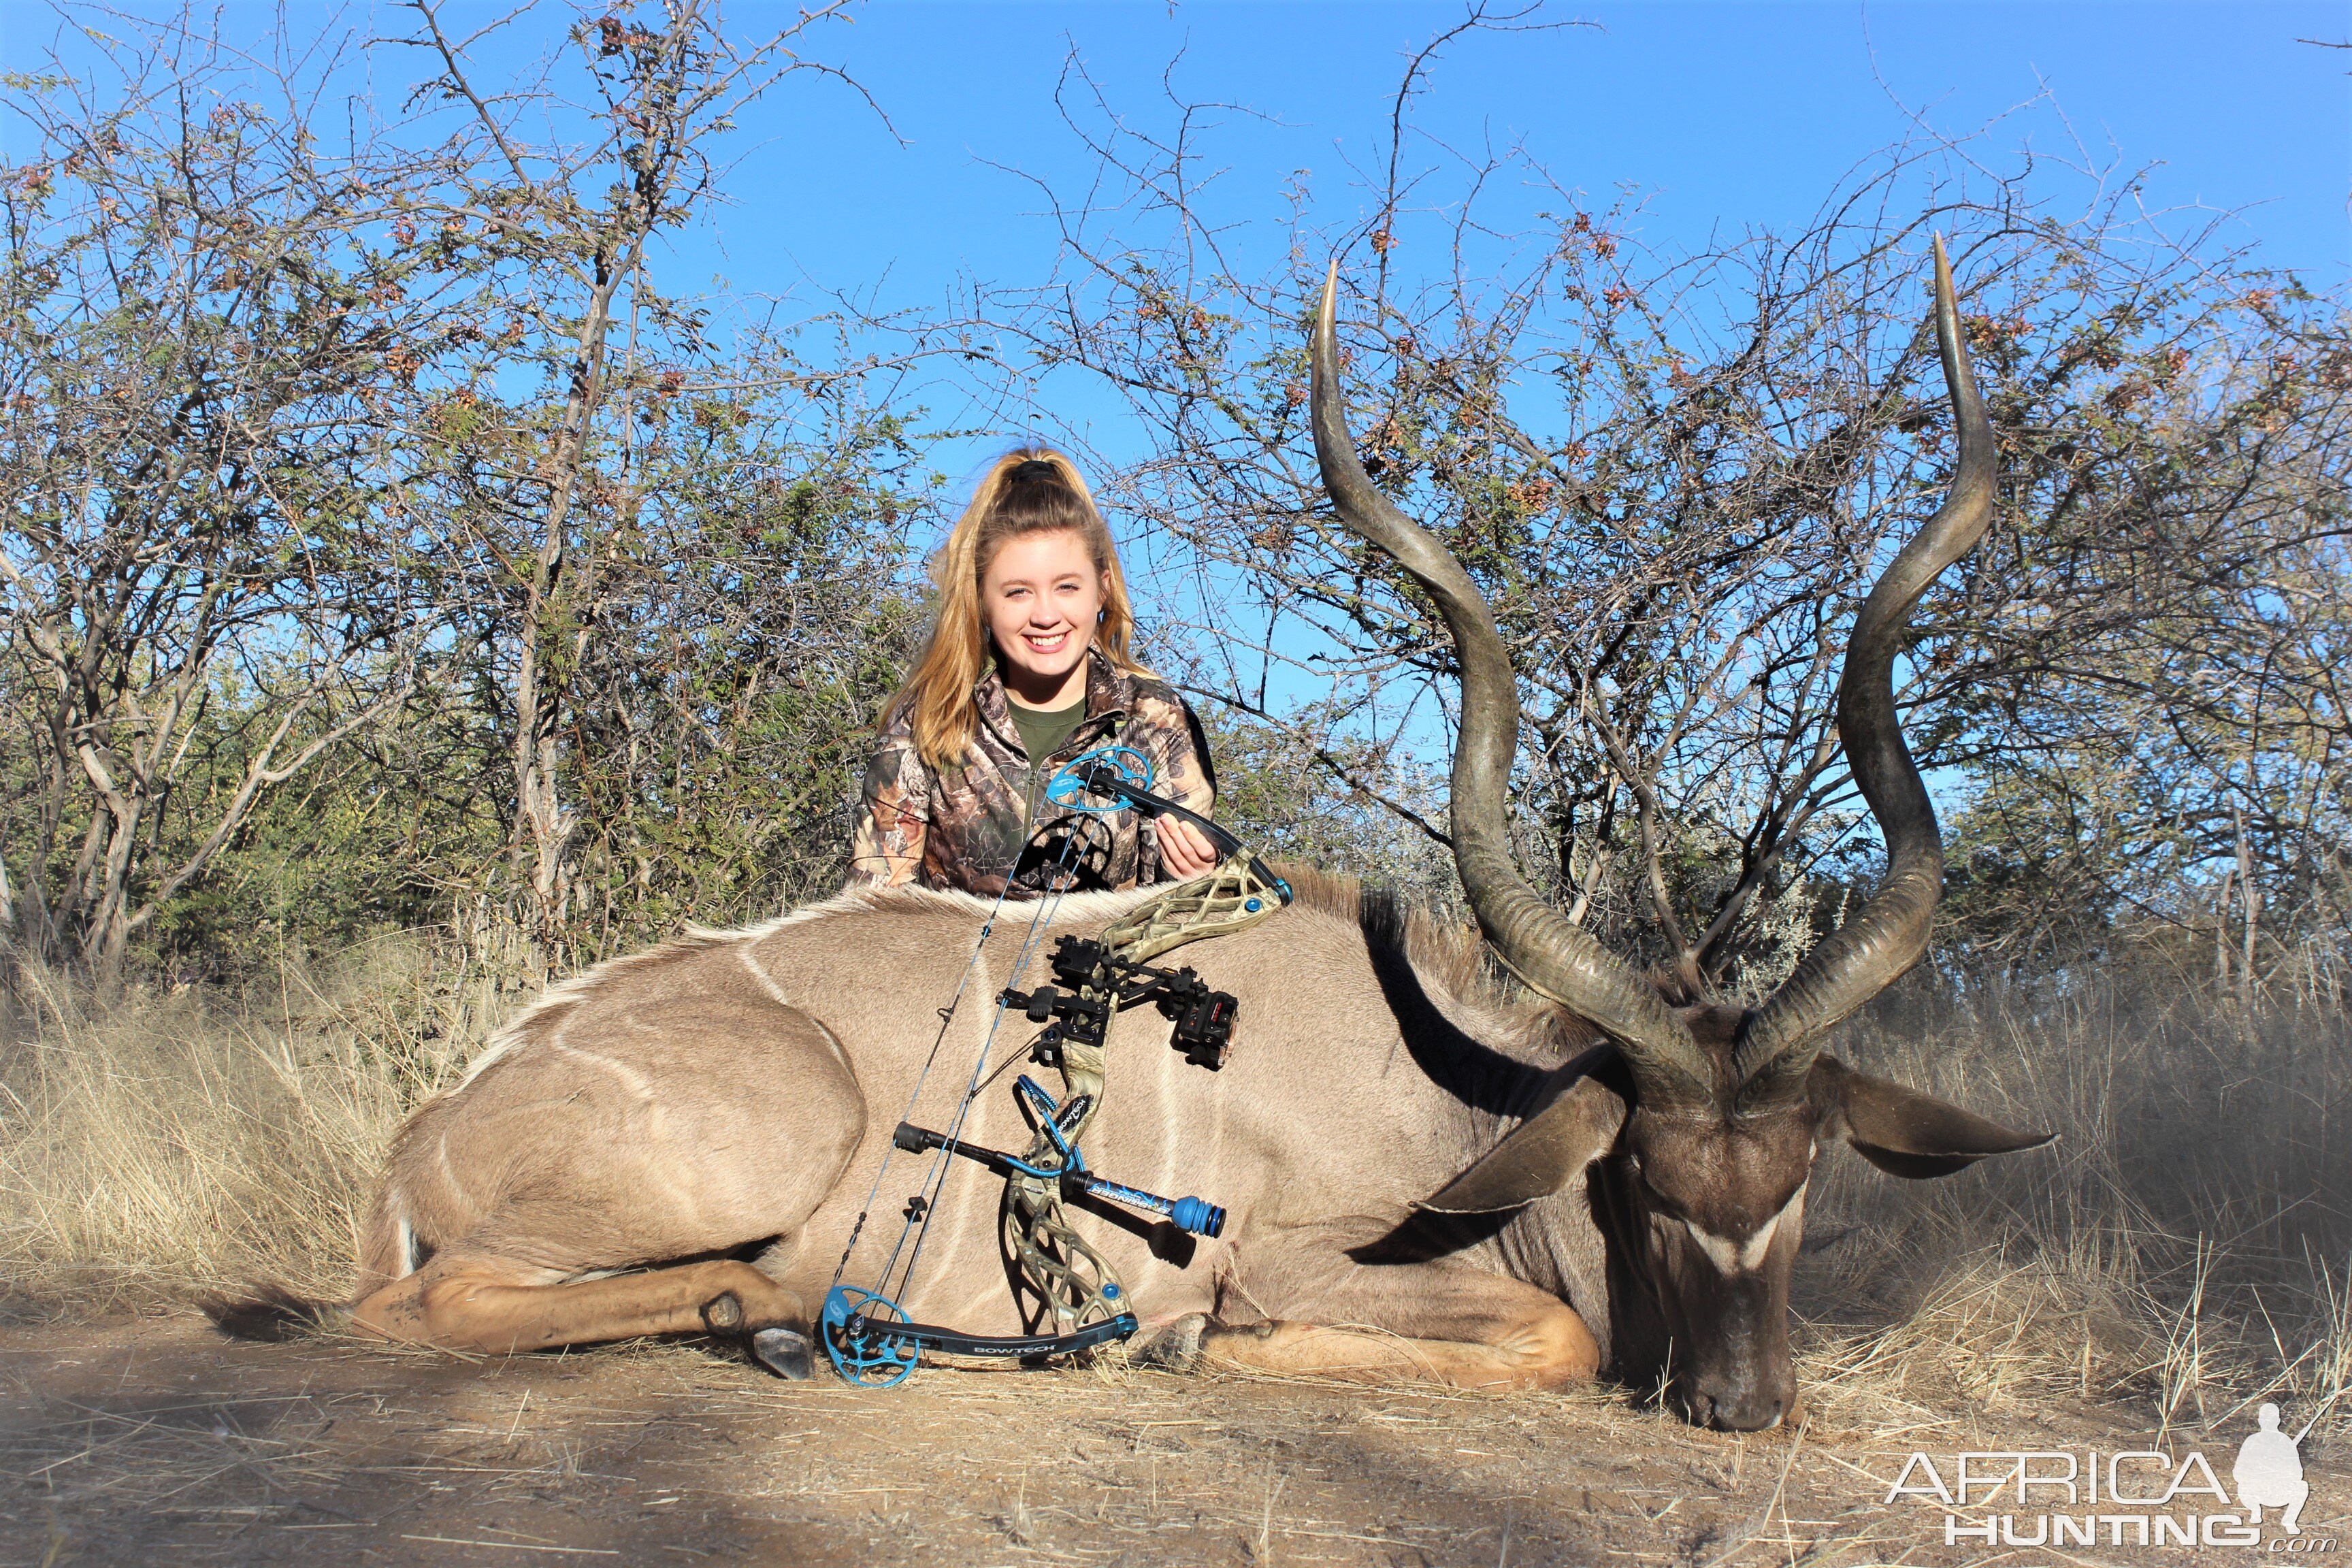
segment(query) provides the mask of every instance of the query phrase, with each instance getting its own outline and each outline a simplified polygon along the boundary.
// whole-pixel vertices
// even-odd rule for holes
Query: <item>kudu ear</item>
[[[1817,1057],[1809,1075],[1807,1094],[1818,1110],[1817,1137],[1822,1142],[1840,1138],[1877,1168],[1902,1178],[1923,1179],[1949,1175],[1987,1156],[2029,1150],[2052,1142],[2055,1133],[2024,1134],[1939,1100],[1874,1076],[1854,1071],[1831,1057]]]
[[[1573,1065],[1560,1071],[1567,1087],[1472,1167],[1433,1196],[1415,1205],[1420,1209],[1447,1214],[1482,1214],[1514,1209],[1559,1190],[1613,1145],[1626,1117],[1626,1103],[1614,1092]]]

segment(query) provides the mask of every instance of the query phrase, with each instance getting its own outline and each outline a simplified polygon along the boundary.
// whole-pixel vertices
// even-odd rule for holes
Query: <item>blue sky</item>
[[[2076,3],[1654,0],[1544,10],[1545,19],[1590,25],[1457,39],[1434,64],[1412,121],[1435,141],[1466,148],[1513,141],[1598,206],[1625,190],[1640,198],[1639,238],[1671,250],[1724,233],[1801,224],[1856,163],[1906,134],[1978,132],[1975,154],[2006,168],[2030,149],[2064,186],[2063,164],[2152,165],[2150,204],[2239,213],[2228,233],[2323,288],[2352,276],[2352,55],[2296,41],[2352,38],[2352,3]],[[1305,170],[1322,220],[1342,222],[1363,205],[1356,174],[1383,154],[1391,97],[1406,56],[1462,16],[1460,4],[1160,0],[1045,4],[879,0],[810,39],[811,55],[846,67],[889,117],[889,129],[848,90],[810,75],[792,79],[745,116],[725,207],[673,258],[670,285],[815,300],[827,289],[854,289],[884,308],[936,304],[960,279],[1013,287],[1048,274],[1056,240],[1026,174],[1076,190],[1092,163],[1055,111],[1054,85],[1073,53],[1135,124],[1165,127],[1164,75],[1188,98],[1235,105],[1211,140],[1223,171],[1208,200],[1242,245],[1278,246],[1282,190]],[[50,5],[0,0],[0,64],[32,66],[58,26]],[[296,2],[284,13],[296,29],[335,17],[379,37],[407,30],[400,7],[381,3],[331,6]],[[219,8],[226,34],[258,36],[278,8],[249,3]],[[372,69],[379,89],[395,89],[416,68],[388,47]],[[784,8],[735,0],[729,19],[746,34]],[[542,36],[560,27],[570,7],[544,0]],[[480,21],[506,8],[458,5],[453,16]],[[1517,192],[1486,198],[1507,214]]]
[[[2352,3],[2073,3],[1657,0],[1543,10],[1544,20],[1586,25],[1457,38],[1435,62],[1412,109],[1417,165],[1443,161],[1433,147],[1517,143],[1597,208],[1625,194],[1640,203],[1636,238],[1669,251],[1752,229],[1801,225],[1856,163],[1906,135],[1975,133],[1971,153],[2003,170],[2033,154],[2051,190],[2084,190],[2070,165],[2150,166],[2149,205],[2236,213],[2225,234],[2324,289],[2352,276],[2352,55],[2296,41],[2352,38]],[[1353,0],[1089,0],[1085,5],[880,0],[808,40],[811,56],[844,66],[874,98],[889,126],[847,89],[810,74],[791,79],[744,116],[722,207],[668,259],[667,284],[818,305],[829,290],[852,290],[880,309],[936,306],[961,280],[1009,289],[1045,278],[1057,243],[1031,175],[1068,192],[1082,189],[1093,161],[1056,114],[1055,85],[1074,56],[1133,125],[1163,130],[1171,120],[1163,78],[1185,98],[1230,105],[1209,139],[1222,174],[1206,198],[1239,249],[1279,256],[1283,193],[1296,177],[1310,184],[1316,218],[1340,228],[1366,205],[1361,176],[1384,155],[1391,98],[1406,57],[1463,16],[1461,5]],[[0,64],[35,65],[58,24],[50,5],[0,0]],[[380,1],[342,6],[294,3],[283,13],[293,29],[342,24],[380,37],[409,29],[401,8]],[[1134,446],[1085,386],[1059,384],[1053,413],[1108,455]],[[228,37],[258,37],[279,16],[276,6],[244,3],[217,11]],[[384,47],[370,68],[375,87],[392,94],[421,68],[401,49]],[[537,47],[571,15],[563,0],[549,0],[509,38]],[[1507,187],[1482,198],[1493,216],[1544,205],[1534,192]],[[730,24],[751,34],[784,8],[735,0]],[[999,443],[991,436],[941,452],[950,472],[962,471]],[[941,419],[968,419],[952,384],[922,391]],[[451,4],[454,26],[478,25],[508,7]]]
[[[1914,113],[1941,131],[1969,131],[2046,92],[2053,99],[1994,131],[1987,144],[2074,159],[2078,137],[2095,158],[2159,163],[2158,199],[2247,210],[2246,235],[2316,279],[2341,277],[2352,257],[2345,207],[2352,179],[2352,53],[2298,45],[2297,37],[2352,37],[2352,4],[1839,3],[1629,3],[1546,12],[1594,24],[1542,34],[1464,37],[1437,64],[1415,115],[1422,127],[1459,144],[1518,137],[1564,180],[1600,194],[1625,183],[1650,191],[1656,230],[1674,237],[1804,217],[1847,167],[1912,128]],[[1458,4],[929,4],[887,0],[836,34],[834,49],[892,117],[903,147],[839,90],[790,86],[751,122],[772,136],[737,184],[735,270],[749,277],[789,257],[820,278],[846,279],[893,268],[901,286],[920,285],[959,263],[992,278],[1041,265],[1051,240],[1021,184],[989,163],[1070,177],[1085,166],[1051,106],[1066,51],[1074,47],[1123,108],[1149,121],[1165,67],[1191,95],[1238,104],[1269,118],[1233,139],[1237,206],[1302,166],[1327,179],[1378,150],[1403,57],[1462,14]]]
[[[2061,164],[2151,165],[2149,205],[2238,212],[2226,233],[2324,288],[2352,273],[2352,55],[2296,41],[2352,37],[2352,4],[1845,3],[1652,3],[1547,9],[1547,17],[1592,26],[1457,39],[1435,64],[1412,114],[1421,132],[1459,148],[1512,141],[1600,205],[1624,189],[1641,197],[1640,238],[1671,250],[1723,232],[1801,224],[1856,163],[1906,134],[1980,132],[1974,152],[2004,168],[2031,150],[2059,184],[2080,188]],[[880,303],[920,303],[941,297],[960,275],[1007,286],[1045,275],[1056,244],[1035,189],[1010,169],[1076,190],[1092,163],[1054,110],[1054,85],[1073,52],[1136,125],[1169,124],[1163,74],[1188,98],[1235,105],[1212,141],[1223,172],[1208,199],[1247,243],[1278,247],[1281,193],[1296,170],[1310,172],[1319,217],[1342,222],[1363,204],[1358,173],[1382,155],[1392,94],[1406,56],[1462,16],[1460,5],[1414,3],[932,4],[885,0],[824,45],[888,113],[896,138],[845,89],[804,79],[788,85],[748,118],[731,208],[716,218],[714,267],[740,289],[871,289]],[[1101,448],[1121,448],[1118,431],[1095,429]],[[1084,426],[1084,406],[1055,411]]]

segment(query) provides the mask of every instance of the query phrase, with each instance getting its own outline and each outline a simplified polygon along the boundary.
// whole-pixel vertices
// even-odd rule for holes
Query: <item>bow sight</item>
[[[1157,968],[1148,961],[1181,944],[1245,930],[1291,902],[1291,889],[1226,829],[1150,791],[1150,761],[1129,747],[1110,747],[1083,755],[1063,768],[1046,786],[1048,798],[1070,809],[1104,813],[1130,807],[1192,823],[1222,856],[1213,869],[1136,907],[1096,938],[1061,936],[1048,962],[1055,984],[999,993],[996,1023],[1014,1007],[1045,1028],[1028,1047],[1033,1059],[1059,1069],[1066,1090],[1059,1103],[1024,1075],[1015,1079],[1015,1098],[1036,1129],[1031,1146],[1019,1156],[966,1142],[957,1133],[974,1100],[994,1075],[982,1076],[996,1029],[992,1024],[948,1132],[901,1121],[893,1135],[892,1152],[935,1152],[971,1160],[1006,1179],[1002,1224],[1024,1293],[1035,1299],[1038,1325],[1050,1319],[1057,1333],[982,1337],[911,1321],[885,1290],[904,1294],[936,1205],[945,1167],[936,1165],[905,1209],[903,1228],[875,1290],[840,1283],[872,1205],[859,1217],[821,1313],[821,1338],[835,1368],[852,1383],[884,1387],[908,1377],[924,1348],[950,1354],[1028,1360],[1071,1353],[1129,1336],[1138,1324],[1111,1266],[1065,1221],[1065,1199],[1095,1198],[1157,1215],[1187,1233],[1214,1239],[1225,1226],[1225,1210],[1199,1197],[1167,1198],[1100,1177],[1088,1170],[1078,1142],[1101,1105],[1108,1037],[1118,1013],[1150,1001],[1172,1023],[1171,1044],[1195,1065],[1218,1070],[1228,1059],[1238,1007],[1234,996],[1211,989],[1192,968]],[[1024,955],[1060,895],[1039,899]],[[993,911],[980,933],[983,946],[993,928]],[[953,1015],[953,1005],[942,1012],[941,1039]]]
[[[1190,966],[1171,971],[1152,967],[1120,956],[1100,942],[1075,936],[1058,938],[1049,966],[1065,989],[1045,984],[1026,993],[1009,987],[1001,994],[1004,1005],[1023,1010],[1029,1021],[1052,1024],[1032,1043],[1033,1058],[1044,1066],[1059,1067],[1064,1039],[1097,1047],[1103,1043],[1113,1013],[1150,1001],[1173,1024],[1170,1044],[1195,1066],[1220,1070],[1228,1058],[1238,1004],[1232,994],[1211,990]]]

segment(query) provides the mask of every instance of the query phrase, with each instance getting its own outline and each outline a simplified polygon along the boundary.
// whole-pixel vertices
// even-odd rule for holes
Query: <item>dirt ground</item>
[[[1742,1437],[1701,1433],[1635,1408],[1622,1393],[1509,1396],[1105,1369],[974,1372],[929,1367],[895,1391],[778,1382],[714,1346],[674,1343],[481,1363],[325,1340],[282,1345],[227,1343],[191,1313],[0,1331],[0,1565],[380,1561],[404,1563],[644,1563],[1084,1564],[1581,1564],[2152,1563],[2253,1560],[2249,1551],[1945,1546],[1940,1507],[1881,1501],[1909,1451],[2123,1447],[2127,1414],[2087,1407],[2039,1418],[1921,1417],[1875,1430],[1842,1430],[1814,1416],[1802,1430]],[[2352,1476],[2321,1459],[2310,1463],[2305,1533],[2346,1534]],[[2145,1446],[2206,1448],[2225,1479],[2235,1432]]]

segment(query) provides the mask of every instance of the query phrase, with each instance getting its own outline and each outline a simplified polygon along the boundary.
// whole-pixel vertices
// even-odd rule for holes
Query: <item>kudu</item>
[[[1795,1399],[1785,1311],[1809,1176],[1821,1144],[1841,1141],[1895,1175],[1930,1177],[2041,1142],[1821,1056],[1823,1036],[1922,956],[1942,877],[1936,819],[1897,726],[1890,668],[1919,594],[1981,535],[1992,503],[1994,455],[1938,246],[1936,321],[1960,435],[1953,494],[1874,585],[1852,635],[1838,714],[1853,770],[1890,847],[1887,882],[1758,1009],[1677,1006],[1533,893],[1507,852],[1504,800],[1519,719],[1513,675],[1488,607],[1452,555],[1370,484],[1344,424],[1336,380],[1333,273],[1314,337],[1313,426],[1326,486],[1343,522],[1398,561],[1435,601],[1455,641],[1464,690],[1451,804],[1459,875],[1489,950],[1525,989],[1489,978],[1477,941],[1343,880],[1298,872],[1297,903],[1255,929],[1185,950],[1208,983],[1240,998],[1241,1048],[1220,1074],[1190,1068],[1129,1016],[1114,1050],[1092,1165],[1156,1190],[1200,1192],[1230,1211],[1222,1238],[1200,1243],[1105,1208],[1089,1237],[1127,1279],[1145,1360],[1179,1367],[1202,1360],[1476,1386],[1558,1386],[1604,1372],[1665,1388],[1694,1422],[1751,1430],[1782,1420]],[[807,1374],[810,1325],[987,910],[966,896],[901,890],[845,896],[742,931],[694,934],[560,984],[499,1037],[457,1088],[421,1107],[397,1136],[365,1236],[354,1326],[393,1339],[500,1352],[678,1331],[739,1334],[777,1372]],[[966,1168],[941,1190],[925,1266],[900,1302],[916,1319],[1000,1334],[1025,1330],[998,1245],[996,1184]],[[1044,977],[1011,970],[1024,921],[1009,916],[980,948],[971,997]],[[1066,898],[1046,933],[1095,932],[1150,890]],[[1027,1142],[1008,1094],[978,1101],[963,1136],[996,1148]],[[965,1003],[947,1043],[971,1060],[992,1009]]]

